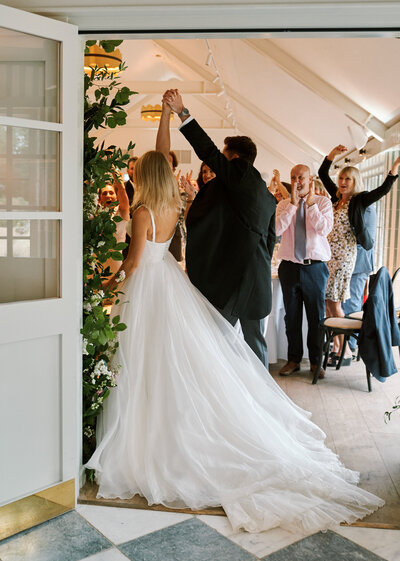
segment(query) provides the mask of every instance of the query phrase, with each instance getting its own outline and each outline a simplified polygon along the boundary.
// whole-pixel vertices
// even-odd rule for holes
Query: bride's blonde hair
[[[144,205],[151,209],[155,214],[161,214],[173,210],[180,210],[182,204],[176,179],[164,154],[157,151],[149,151],[138,159],[135,166],[135,176],[136,180],[134,197],[131,208],[135,208],[139,203]]]

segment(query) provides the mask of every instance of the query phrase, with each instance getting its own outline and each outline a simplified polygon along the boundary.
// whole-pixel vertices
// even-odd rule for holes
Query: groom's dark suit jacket
[[[269,192],[259,173],[254,166],[243,159],[238,158],[228,161],[196,121],[193,120],[180,129],[194,149],[199,158],[207,164],[216,174],[216,178],[206,184],[199,192],[190,208],[187,218],[187,237],[186,260],[188,274],[191,281],[215,307],[223,308],[233,296],[234,300],[233,315],[247,319],[262,319],[270,313],[272,301],[271,284],[271,258],[275,241],[275,199]]]

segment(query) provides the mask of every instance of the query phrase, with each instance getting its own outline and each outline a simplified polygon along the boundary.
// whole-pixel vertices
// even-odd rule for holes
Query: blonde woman
[[[123,294],[121,304],[114,306],[112,315],[118,315],[128,328],[120,334],[115,360],[121,368],[98,422],[97,441],[98,447],[86,466],[95,469],[99,486],[98,497],[129,498],[136,494],[144,496],[150,504],[163,504],[169,507],[198,509],[222,505],[235,531],[243,528],[251,532],[258,532],[279,526],[288,529],[312,532],[328,528],[341,521],[352,522],[383,505],[383,500],[355,486],[359,475],[343,467],[335,454],[324,446],[324,433],[309,420],[310,415],[294,404],[276,384],[261,362],[231,325],[192,284],[167,249],[178,219],[180,202],[176,181],[164,155],[159,152],[149,152],[136,163],[137,197],[144,204],[135,211],[132,220],[133,234],[128,257],[111,284],[121,282]]]
[[[396,160],[382,185],[371,191],[364,191],[360,170],[351,166],[344,167],[339,173],[337,187],[328,174],[334,158],[348,149],[342,145],[337,145],[324,160],[318,172],[320,178],[331,197],[334,208],[334,226],[328,237],[331,249],[332,257],[328,263],[329,275],[326,291],[326,312],[329,317],[343,317],[342,303],[350,297],[350,283],[357,256],[357,243],[361,244],[364,249],[372,249],[373,243],[369,231],[365,225],[365,209],[390,192],[393,184],[397,178],[397,174],[400,163],[400,157]],[[335,340],[328,366],[335,366],[343,343],[343,335]],[[347,346],[342,364],[348,367],[351,363],[352,352]]]

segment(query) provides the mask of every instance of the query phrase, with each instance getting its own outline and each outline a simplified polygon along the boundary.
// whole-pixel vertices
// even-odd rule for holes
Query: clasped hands
[[[183,103],[182,98],[177,89],[168,89],[164,94],[162,99],[163,107],[167,106],[174,112],[178,114],[181,113],[184,107]]]

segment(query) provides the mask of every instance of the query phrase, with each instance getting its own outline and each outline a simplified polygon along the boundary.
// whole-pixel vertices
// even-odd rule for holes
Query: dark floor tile
[[[254,561],[256,558],[233,543],[202,522],[194,518],[139,538],[118,546],[121,551],[132,561]]]
[[[0,545],[0,561],[79,561],[89,556],[112,547],[111,543],[88,523],[77,512],[69,512],[54,519],[2,541]]]
[[[297,542],[268,556],[264,557],[262,561],[384,561],[382,558],[367,550],[347,539],[333,532],[329,531],[324,533],[320,532]]]

